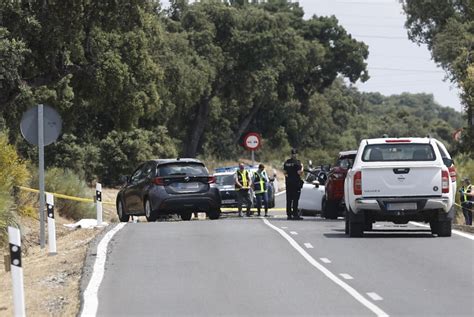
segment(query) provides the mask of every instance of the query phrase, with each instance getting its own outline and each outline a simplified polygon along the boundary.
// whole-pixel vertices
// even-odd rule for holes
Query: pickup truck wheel
[[[452,232],[452,228],[451,221],[438,221],[438,229],[437,231],[438,237],[450,237]]]
[[[352,237],[362,237],[363,235],[364,228],[364,224],[362,223],[349,221],[349,236]]]
[[[373,229],[373,225],[372,221],[368,221],[366,220],[364,224],[364,231],[372,231]]]
[[[192,212],[182,212],[180,215],[180,216],[183,221],[187,221],[191,220],[192,214]]]
[[[345,222],[345,234],[349,234],[349,222],[347,214],[346,213]]]
[[[326,201],[326,202],[324,205],[325,209],[324,214],[326,219],[337,219],[338,217],[337,202],[330,201]]]

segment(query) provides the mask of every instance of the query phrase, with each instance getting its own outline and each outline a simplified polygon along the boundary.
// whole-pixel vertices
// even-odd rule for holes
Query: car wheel
[[[208,212],[207,214],[209,218],[209,219],[214,220],[219,219],[221,213],[219,209],[215,210],[213,210]]]
[[[126,214],[123,204],[121,200],[120,199],[117,203],[117,213],[118,217],[121,222],[128,222],[130,218],[130,215]]]
[[[152,210],[150,201],[147,198],[145,201],[145,215],[148,222],[153,222],[157,220],[157,216],[156,213]]]
[[[191,220],[192,214],[192,212],[182,212],[180,215],[180,216],[183,221],[187,221]]]
[[[438,237],[450,237],[452,232],[452,228],[451,221],[438,221],[437,224],[437,231]]]
[[[438,222],[436,221],[430,221],[430,226],[432,234],[437,234],[438,232]]]
[[[338,211],[337,206],[338,208],[338,203],[333,201],[327,201],[326,204],[326,218],[329,219],[337,219],[338,217]]]

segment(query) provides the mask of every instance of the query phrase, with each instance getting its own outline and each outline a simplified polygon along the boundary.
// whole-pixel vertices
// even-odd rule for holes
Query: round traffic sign
[[[57,139],[61,132],[62,128],[62,120],[60,116],[56,110],[48,106],[44,105],[41,107],[39,105],[29,109],[23,114],[20,125],[20,129],[23,136],[29,143],[35,145],[39,145],[38,136],[38,112],[42,107],[43,115],[43,134],[44,146],[48,145],[52,143]]]
[[[260,134],[252,132],[249,132],[244,138],[244,146],[247,150],[254,151],[261,147],[261,138]]]

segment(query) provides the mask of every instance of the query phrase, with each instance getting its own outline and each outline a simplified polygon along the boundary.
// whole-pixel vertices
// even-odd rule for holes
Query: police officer
[[[300,196],[303,183],[302,177],[303,173],[303,166],[301,162],[296,158],[297,154],[296,149],[291,149],[291,158],[285,161],[284,166],[285,179],[286,187],[286,205],[287,219],[301,220],[303,219],[299,214],[298,207],[298,203]]]
[[[250,196],[250,189],[252,185],[252,181],[248,170],[245,170],[245,167],[243,163],[239,163],[239,168],[236,172],[234,176],[236,193],[237,194],[238,212],[238,216],[242,218],[242,204],[245,204],[247,209],[246,214],[248,217],[252,215],[250,210],[252,203]]]
[[[262,199],[265,211],[265,217],[269,216],[268,215],[268,203],[267,188],[269,180],[268,176],[265,170],[265,166],[263,164],[259,164],[258,170],[254,174],[252,179],[254,191],[256,197],[257,211],[259,217],[261,214]]]
[[[459,191],[460,193],[460,199],[463,213],[465,220],[465,224],[468,225],[472,225],[472,210],[474,198],[474,192],[469,178],[464,178],[463,181],[463,185]]]

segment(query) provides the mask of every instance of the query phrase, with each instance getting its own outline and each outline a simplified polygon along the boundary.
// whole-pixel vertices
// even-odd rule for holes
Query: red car
[[[325,186],[325,198],[323,202],[323,207],[322,216],[329,219],[337,219],[338,216],[344,216],[344,181],[348,170],[353,164],[357,152],[355,149],[350,151],[344,151],[339,153],[339,156],[335,166],[331,168]]]

